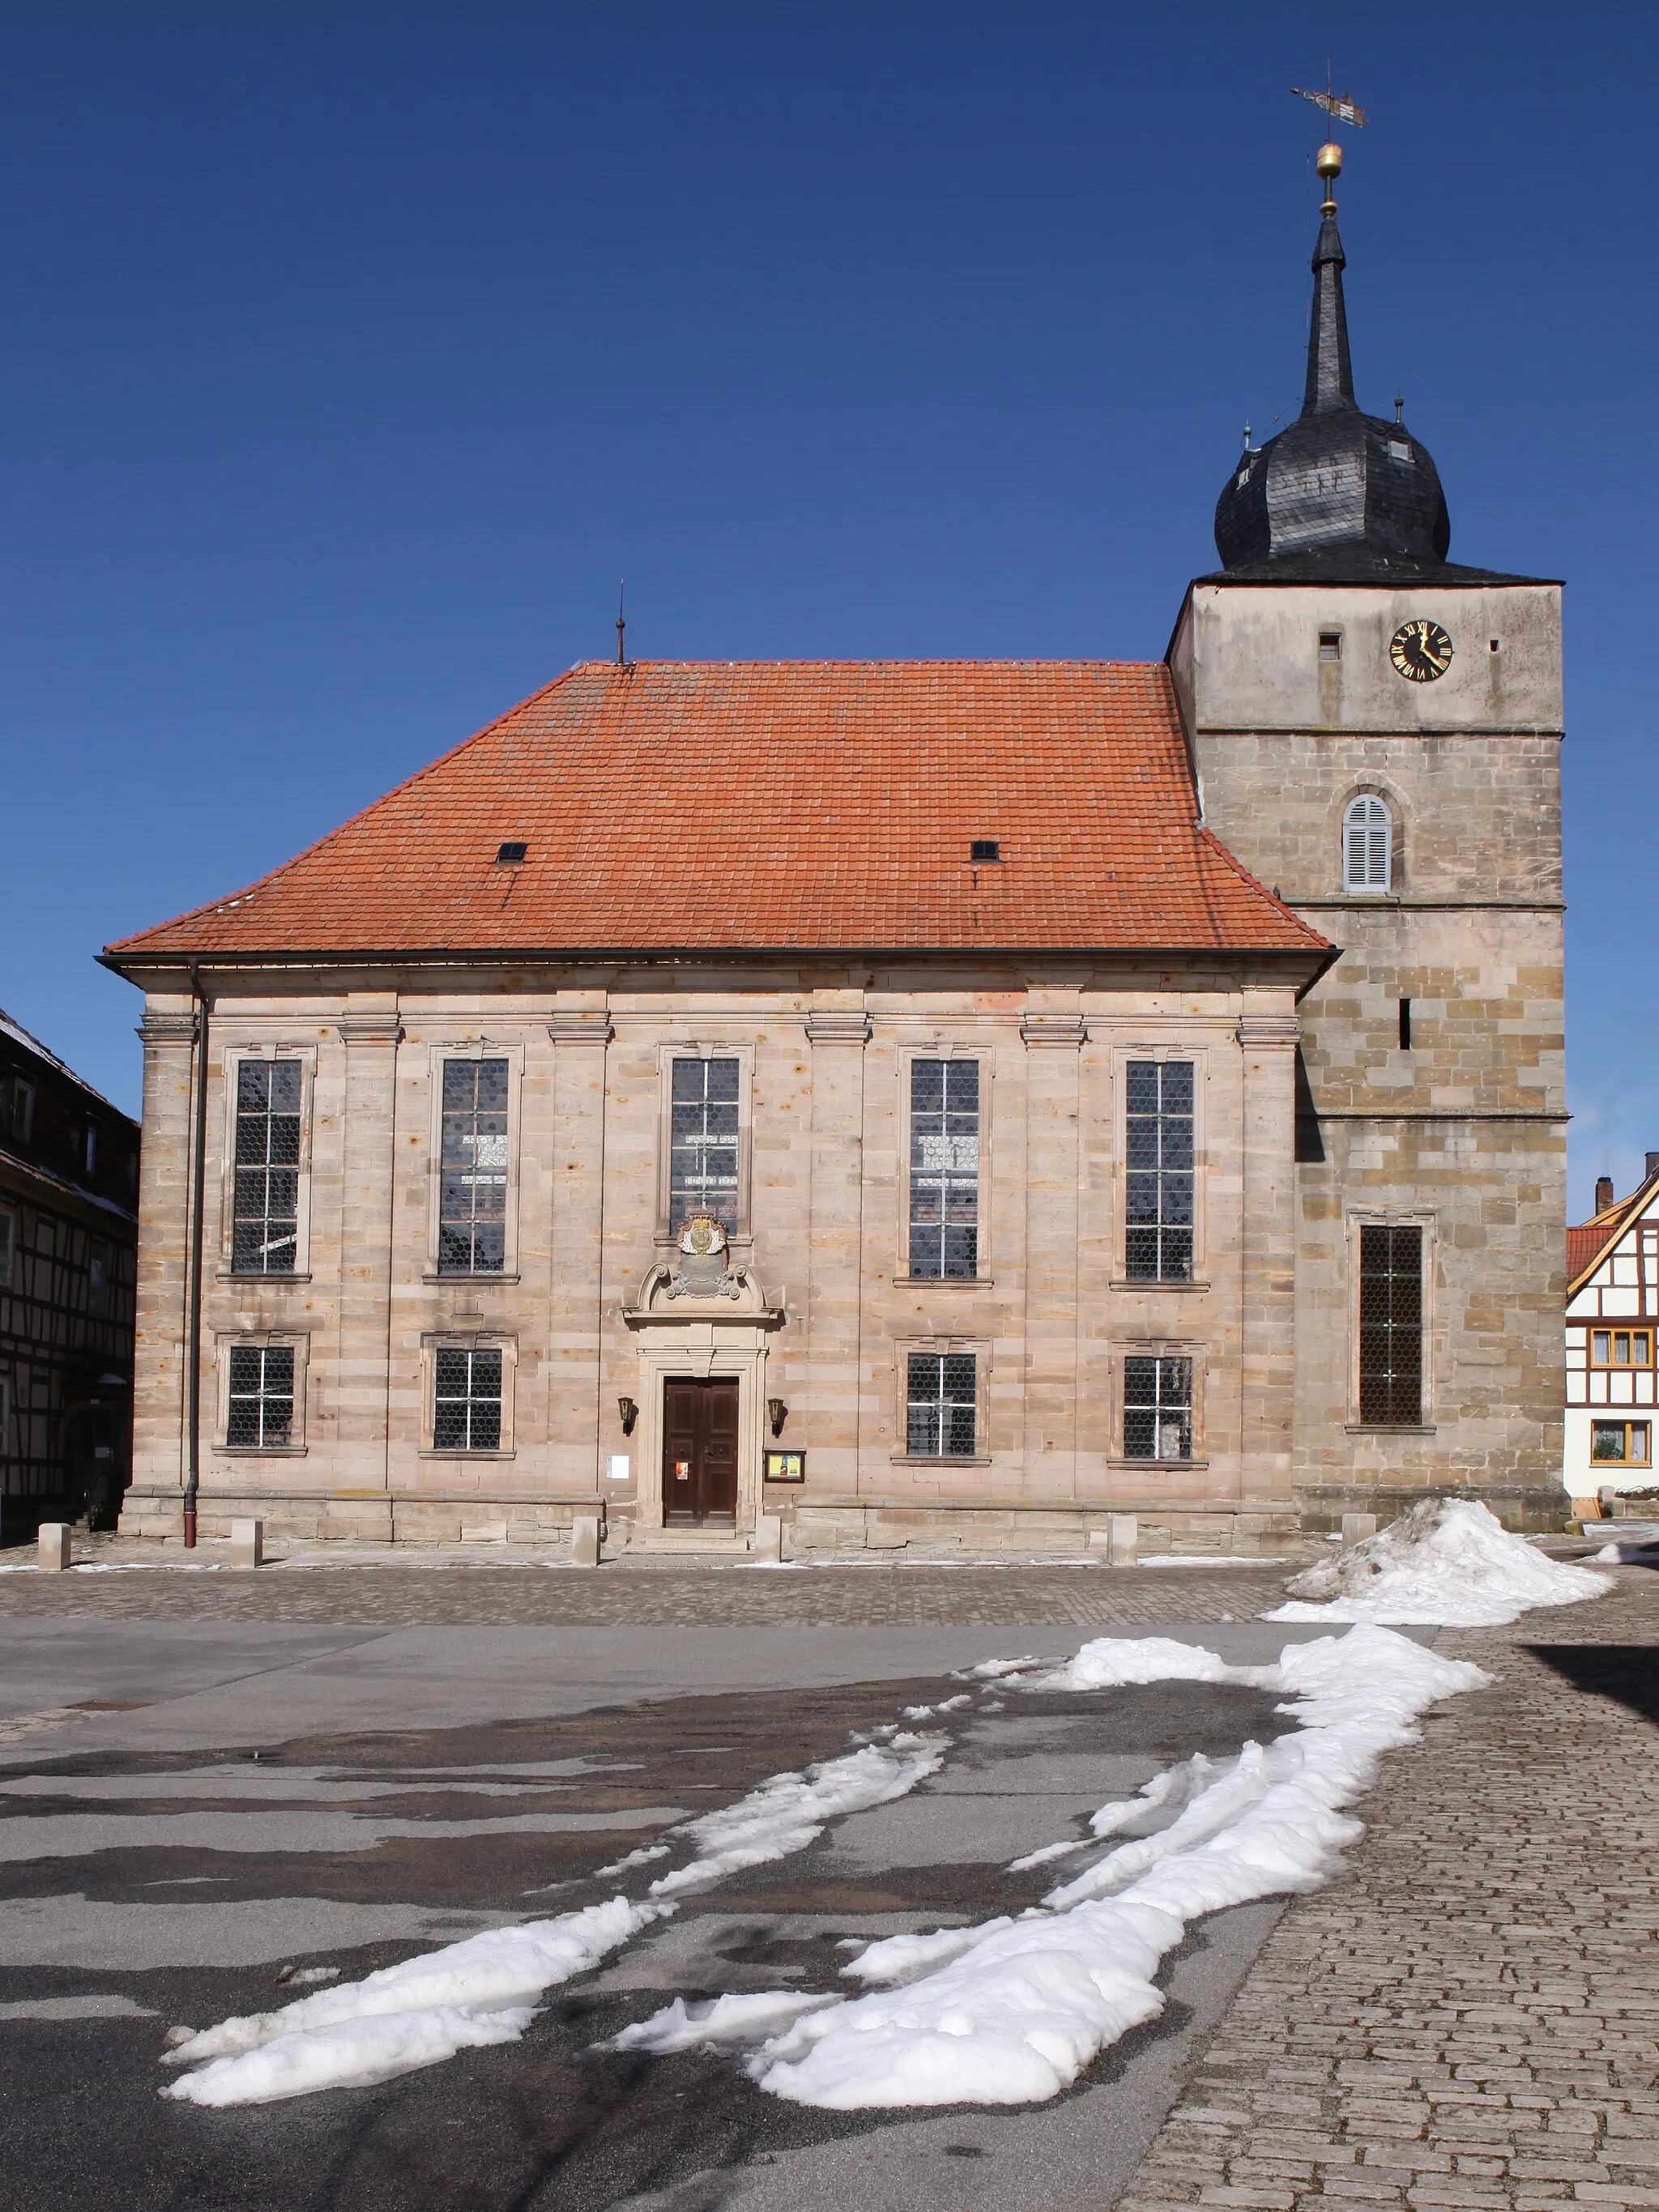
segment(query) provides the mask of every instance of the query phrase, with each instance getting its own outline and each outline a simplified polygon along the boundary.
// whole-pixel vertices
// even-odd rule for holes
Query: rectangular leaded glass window
[[[233,1273],[253,1274],[289,1274],[297,1266],[298,1196],[303,1070],[299,1060],[244,1060],[238,1064],[232,1250]]]
[[[502,1355],[499,1348],[467,1349],[447,1347],[437,1350],[434,1361],[434,1448],[440,1450],[498,1450],[501,1445]]]
[[[504,1269],[507,1167],[508,1062],[505,1060],[449,1059],[443,1063],[442,1116],[438,1269],[443,1275],[501,1273]]]
[[[970,1457],[975,1454],[976,1413],[976,1356],[972,1354],[912,1354],[908,1360],[907,1451],[909,1455],[929,1457]]]
[[[228,1445],[244,1449],[269,1449],[286,1448],[291,1443],[295,1399],[295,1352],[293,1346],[233,1346],[229,1352]]]
[[[1126,1275],[1134,1280],[1186,1281],[1193,1279],[1194,1190],[1194,1066],[1191,1061],[1129,1061],[1126,1073]]]
[[[911,1066],[909,1271],[912,1276],[933,1279],[971,1279],[976,1276],[980,1158],[980,1067],[976,1060],[918,1060]]]
[[[1128,1459],[1186,1460],[1192,1458],[1192,1363],[1189,1358],[1130,1355],[1124,1363],[1124,1454]]]
[[[1360,1232],[1360,1345],[1359,1413],[1362,1422],[1389,1425],[1418,1426],[1422,1421],[1423,1289],[1421,1228],[1363,1224]]]
[[[670,1228],[676,1235],[691,1216],[702,1212],[720,1220],[729,1234],[736,1232],[738,1214],[740,1063],[737,1058],[678,1059],[672,1061],[671,1107]]]

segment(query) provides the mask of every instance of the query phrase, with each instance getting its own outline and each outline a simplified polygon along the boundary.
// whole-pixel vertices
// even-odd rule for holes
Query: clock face
[[[1426,618],[1415,618],[1402,624],[1392,636],[1389,649],[1392,662],[1400,675],[1413,683],[1430,683],[1445,673],[1453,655],[1453,642],[1449,634],[1439,623]]]

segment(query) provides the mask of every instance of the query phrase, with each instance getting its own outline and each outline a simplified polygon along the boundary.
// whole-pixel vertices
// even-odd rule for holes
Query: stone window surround
[[[237,1458],[294,1458],[306,1455],[309,1329],[284,1328],[270,1329],[236,1328],[215,1332],[216,1406],[212,1449],[216,1454]],[[228,1443],[230,1351],[240,1347],[292,1349],[294,1356],[294,1408],[289,1443],[284,1446],[232,1445]],[[238,1279],[263,1281],[273,1279],[248,1277]]]
[[[422,1282],[450,1285],[513,1284],[519,1281],[519,1224],[521,1097],[525,1043],[482,1036],[429,1042],[425,1046],[428,1071],[428,1204]],[[501,1271],[475,1273],[439,1271],[444,1065],[450,1060],[479,1060],[499,1058],[507,1062],[508,1089],[506,1188],[503,1267]],[[429,1411],[423,1413],[423,1434],[430,1429]]]
[[[1166,1039],[1157,1042],[1113,1044],[1110,1054],[1113,1168],[1111,1290],[1121,1291],[1188,1294],[1211,1289],[1206,1273],[1207,1105],[1212,1045],[1205,1042]],[[1192,1279],[1187,1281],[1131,1279],[1127,1273],[1127,1066],[1131,1061],[1188,1060],[1194,1066],[1194,1203]]]
[[[519,1342],[515,1334],[489,1328],[453,1328],[423,1333],[421,1338],[419,1457],[465,1464],[509,1460],[514,1457],[514,1387]],[[494,1450],[439,1448],[434,1443],[437,1352],[448,1349],[500,1351],[501,1360],[501,1443]],[[471,1278],[444,1278],[449,1281],[465,1281]]]
[[[1430,1435],[1435,1433],[1436,1257],[1437,1212],[1434,1209],[1356,1206],[1347,1209],[1345,1222],[1345,1253],[1348,1281],[1346,1301],[1348,1339],[1346,1433],[1374,1437]],[[1417,1227],[1422,1232],[1421,1419],[1418,1424],[1384,1424],[1364,1421],[1360,1418],[1360,1231],[1366,1226]]]
[[[1394,786],[1373,777],[1360,776],[1346,785],[1337,797],[1329,844],[1335,855],[1334,897],[1364,905],[1402,896],[1405,890],[1407,811],[1402,795]],[[1390,817],[1389,880],[1386,890],[1350,890],[1346,881],[1346,834],[1347,810],[1356,799],[1368,797],[1382,800]]]
[[[1109,1347],[1110,1426],[1108,1465],[1115,1470],[1132,1471],[1143,1475],[1159,1468],[1187,1471],[1207,1468],[1209,1462],[1206,1449],[1205,1404],[1208,1344],[1201,1340],[1150,1335],[1114,1340]],[[1125,1447],[1125,1361],[1133,1357],[1188,1359],[1191,1364],[1191,1425],[1194,1455],[1185,1460],[1163,1460],[1127,1456]]]
[[[218,1279],[228,1282],[272,1284],[306,1283],[311,1280],[310,1230],[313,1135],[317,1048],[315,1043],[277,1041],[225,1046],[219,1055],[223,1101]],[[238,1072],[242,1062],[280,1060],[299,1060],[301,1070],[295,1264],[292,1272],[253,1274],[233,1271],[234,1212]]]
[[[738,1064],[738,1125],[736,1225],[728,1240],[735,1259],[746,1262],[752,1253],[754,1234],[751,1209],[752,1113],[755,1047],[752,1043],[726,1041],[715,1037],[662,1040],[658,1046],[658,1116],[653,1245],[659,1257],[672,1251],[675,1229],[672,1218],[672,1066],[678,1060],[735,1059]]]
[[[917,1468],[951,1468],[992,1465],[994,1456],[988,1446],[988,1389],[993,1347],[989,1339],[934,1334],[896,1338],[893,1340],[890,1400],[893,1413],[895,1448],[890,1455],[892,1465]],[[911,1355],[972,1355],[975,1361],[975,1454],[968,1456],[912,1455],[902,1447],[908,1431],[908,1359]],[[917,1057],[939,1057],[937,1052],[921,1051]]]
[[[898,1108],[896,1127],[896,1230],[893,1281],[896,1285],[948,1292],[961,1292],[994,1286],[991,1193],[995,1061],[991,1039],[936,1039],[899,1042],[896,1053]],[[972,1277],[912,1276],[909,1272],[909,1240],[912,1069],[916,1060],[975,1060],[979,1067],[978,1227],[975,1274]],[[939,1348],[918,1345],[915,1349]]]

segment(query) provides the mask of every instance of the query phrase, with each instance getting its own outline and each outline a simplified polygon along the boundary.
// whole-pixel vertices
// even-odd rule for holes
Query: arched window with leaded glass
[[[1393,820],[1386,803],[1376,796],[1362,794],[1351,800],[1343,817],[1343,882],[1345,892],[1354,895],[1385,895],[1390,887],[1393,832]]]

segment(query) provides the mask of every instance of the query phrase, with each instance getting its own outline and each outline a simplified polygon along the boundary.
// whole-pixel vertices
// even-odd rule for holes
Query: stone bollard
[[[600,1522],[598,1515],[580,1515],[574,1516],[571,1526],[571,1544],[573,1561],[579,1566],[597,1567],[599,1562],[600,1543]]]
[[[781,1516],[763,1513],[757,1516],[755,1526],[752,1550],[755,1559],[759,1563],[781,1564],[782,1558],[782,1522]]]
[[[1356,1512],[1346,1512],[1341,1516],[1340,1534],[1342,1546],[1346,1547],[1375,1535],[1378,1527],[1377,1515]]]
[[[42,1572],[55,1572],[67,1570],[71,1565],[71,1528],[70,1524],[42,1522],[38,1529],[38,1566]]]
[[[256,1518],[233,1519],[231,1525],[231,1565],[234,1570],[257,1570],[263,1563],[263,1520]]]
[[[1603,1518],[1616,1518],[1619,1496],[1617,1490],[1611,1486],[1603,1486],[1597,1492],[1597,1502],[1600,1516]]]

